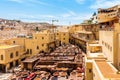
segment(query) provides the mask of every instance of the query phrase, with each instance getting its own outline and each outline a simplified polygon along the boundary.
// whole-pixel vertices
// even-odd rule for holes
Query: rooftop
[[[102,47],[100,44],[89,44],[89,46],[101,46]]]
[[[90,31],[77,31],[77,33],[88,34],[92,34],[92,32]]]
[[[109,64],[104,60],[95,60],[95,64],[96,62],[98,69],[99,67],[99,70],[105,78],[119,79],[120,79],[120,74],[117,74],[117,71],[113,68],[111,64]],[[104,68],[103,66],[104,64]]]
[[[23,61],[22,62],[26,63],[26,62],[30,63],[34,62],[38,60],[38,58],[34,57],[35,58],[30,58],[26,59]]]
[[[60,32],[68,32],[68,29],[65,27],[59,27],[56,29]]]
[[[106,59],[106,57],[102,54],[104,53],[89,53],[87,56],[87,58],[96,59]]]
[[[6,49],[16,47],[20,45],[0,45],[0,49]]]

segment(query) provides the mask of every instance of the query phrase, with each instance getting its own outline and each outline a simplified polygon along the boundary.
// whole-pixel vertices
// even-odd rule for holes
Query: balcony
[[[114,31],[115,27],[114,25],[100,25],[100,30],[109,31]]]

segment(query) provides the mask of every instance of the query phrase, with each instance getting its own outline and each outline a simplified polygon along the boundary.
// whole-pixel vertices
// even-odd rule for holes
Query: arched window
[[[10,56],[10,58],[13,58],[13,53],[11,53]]]
[[[20,55],[19,54],[17,50],[16,52],[16,56]]]
[[[45,37],[42,37],[42,41],[44,38]]]
[[[39,48],[39,46],[37,46],[37,51]]]

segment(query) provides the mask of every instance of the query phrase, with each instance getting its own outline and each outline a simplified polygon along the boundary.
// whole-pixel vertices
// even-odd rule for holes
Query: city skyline
[[[10,19],[14,19],[21,20],[27,22],[46,22],[51,23],[51,20],[56,19],[54,20],[59,20],[59,22],[54,22],[54,24],[66,25],[73,24],[80,24],[83,20],[88,19],[92,16],[93,13],[97,11],[98,8],[107,8],[120,3],[120,0],[1,0],[0,3],[1,7],[0,8],[1,9],[0,18]],[[104,2],[104,6],[103,4]]]

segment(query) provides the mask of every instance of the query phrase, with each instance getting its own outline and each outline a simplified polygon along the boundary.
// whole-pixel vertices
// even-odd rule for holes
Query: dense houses
[[[14,61],[17,60],[17,62],[16,64],[19,64],[21,61],[22,60],[26,58],[27,57],[32,56],[41,52],[43,52],[47,53],[53,51],[56,47],[57,46],[61,45],[62,44],[68,44],[69,42],[69,35],[67,30],[63,31],[57,31],[56,35],[55,33],[54,35],[53,30],[44,30],[44,31],[33,33],[32,36],[29,36],[25,37],[25,35],[19,35],[18,37],[9,39],[4,39],[6,40],[2,39],[0,40],[1,52],[1,62],[0,60],[1,64],[0,68],[2,71],[6,71],[12,67],[15,66]],[[16,58],[16,54],[18,54],[17,57],[19,54],[19,58],[18,59]],[[16,46],[18,45],[19,47]]]
[[[51,24],[45,23],[31,23],[23,22],[19,20],[13,20],[1,19],[0,17],[0,38],[4,39],[8,39],[11,38],[16,37],[20,34],[30,35],[36,31],[39,31],[47,29],[51,26]]]
[[[73,25],[68,27],[54,27],[54,25],[52,25],[49,29],[45,29],[40,31],[36,27],[36,31],[33,32],[29,31],[29,35],[22,34],[14,33],[18,36],[13,36],[12,38],[2,39],[0,41],[0,71],[2,72],[12,72],[10,71],[11,69],[13,74],[12,75],[8,74],[11,78],[12,79],[16,79],[21,78],[20,79],[30,80],[34,78],[36,80],[40,80],[45,77],[46,78],[52,80],[56,80],[54,79],[59,78],[59,80],[120,80],[120,57],[119,53],[120,43],[120,14],[120,5],[117,5],[110,8],[104,9],[99,8],[97,13],[94,13],[91,19],[92,20],[86,20],[82,23],[77,25]],[[16,66],[18,66],[18,71],[12,68]],[[6,34],[0,34],[5,36],[7,35],[9,36],[6,31]]]

